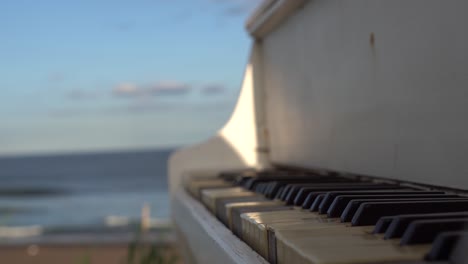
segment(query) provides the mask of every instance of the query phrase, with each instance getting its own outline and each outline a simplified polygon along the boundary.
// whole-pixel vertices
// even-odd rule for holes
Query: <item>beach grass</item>
[[[163,248],[157,244],[149,244],[142,243],[141,238],[144,234],[140,229],[136,233],[136,239],[130,243],[129,243],[128,247],[127,260],[125,264],[174,264],[178,263],[179,259],[179,254],[175,253],[175,251],[168,251]]]
[[[30,264],[61,264],[65,263],[76,264],[125,264],[129,263],[138,264],[162,264],[171,263],[175,264],[183,263],[183,261],[174,245],[155,245],[155,249],[151,250],[152,245],[141,246],[137,254],[134,255],[133,262],[128,262],[128,244],[118,243],[113,244],[99,245],[68,244],[64,245],[39,245],[36,251],[30,251],[31,245],[0,246],[1,258],[1,263]]]

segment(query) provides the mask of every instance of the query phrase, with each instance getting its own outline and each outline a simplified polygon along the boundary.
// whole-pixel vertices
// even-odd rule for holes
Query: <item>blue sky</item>
[[[17,155],[33,153],[87,151],[163,147],[191,144],[209,137],[226,122],[237,98],[251,42],[244,30],[244,21],[260,1],[256,0],[94,0],[5,0],[0,2],[0,155]]]

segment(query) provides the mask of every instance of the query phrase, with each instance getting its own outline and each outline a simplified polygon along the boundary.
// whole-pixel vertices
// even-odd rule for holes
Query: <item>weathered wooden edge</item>
[[[204,206],[193,198],[184,189],[179,189],[173,197],[171,202],[173,218],[177,229],[181,235],[178,239],[184,239],[183,243],[187,246],[190,252],[191,260],[185,260],[189,263],[221,263],[225,264],[232,263],[241,263],[264,264],[269,263],[254,251],[237,237],[211,214]]]

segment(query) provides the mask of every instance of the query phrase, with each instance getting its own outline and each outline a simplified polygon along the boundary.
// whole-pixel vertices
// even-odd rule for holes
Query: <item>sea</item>
[[[19,237],[43,235],[49,232],[65,232],[75,230],[88,230],[130,225],[141,220],[142,210],[150,215],[152,222],[163,223],[167,222],[169,218],[169,203],[167,173],[167,161],[172,149],[159,149],[155,150],[76,154],[48,155],[16,157],[0,157],[0,237]]]

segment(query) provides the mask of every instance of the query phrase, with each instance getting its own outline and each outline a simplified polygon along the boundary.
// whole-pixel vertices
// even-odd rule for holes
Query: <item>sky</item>
[[[228,120],[237,99],[251,43],[244,29],[245,21],[261,0],[40,0],[1,0],[0,5],[0,155],[18,155],[40,153],[50,153],[160,148],[179,146],[196,143],[212,136]]]

